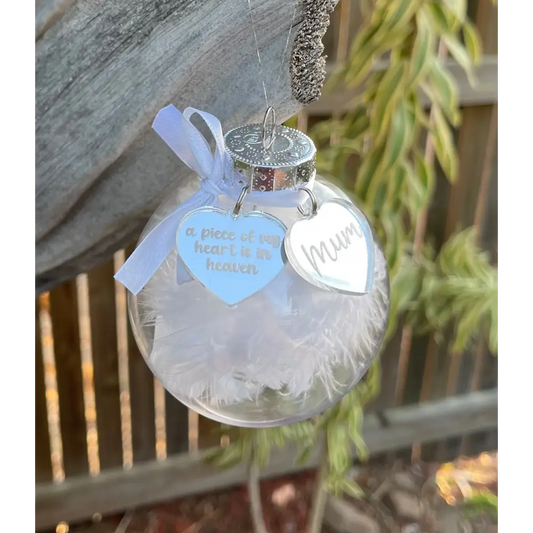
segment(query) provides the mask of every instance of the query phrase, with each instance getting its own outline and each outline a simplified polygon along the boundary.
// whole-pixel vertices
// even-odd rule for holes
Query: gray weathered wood
[[[42,23],[50,26],[36,42],[36,273],[38,292],[103,262],[112,252],[136,238],[149,216],[169,191],[185,183],[191,174],[149,127],[159,109],[172,102],[180,109],[190,106],[211,112],[220,118],[225,128],[262,118],[265,107],[247,0],[109,0],[105,2],[77,0],[67,11]],[[264,71],[268,74],[267,89],[281,121],[292,115],[302,106],[291,96],[289,69],[285,66],[278,90],[274,90],[295,4],[281,0],[252,0]],[[301,25],[302,14],[297,11],[291,41]],[[54,5],[53,1],[40,0],[36,6]]]
[[[73,4],[74,0],[35,0],[35,34],[37,40],[66,12],[66,10]]]
[[[71,522],[92,516],[96,512],[104,514],[140,505],[223,488],[245,482],[246,476],[245,465],[240,465],[230,470],[220,470],[202,462],[202,455],[180,454],[161,462],[152,462],[136,466],[127,472],[120,469],[106,471],[94,478],[68,479],[60,485],[48,484],[36,485],[36,524],[38,529],[51,527],[63,520]],[[364,424],[364,438],[372,454],[405,448],[415,442],[428,442],[497,427],[497,389],[427,403],[392,409],[386,413],[390,425],[384,428],[374,415],[366,417]],[[294,450],[289,449],[274,453],[267,468],[263,469],[262,476],[272,477],[317,466],[318,454],[314,453],[307,464],[298,466],[294,465],[296,454]]]
[[[477,82],[475,86],[471,86],[463,69],[452,59],[447,59],[447,66],[455,79],[458,89],[459,103],[463,106],[472,106],[497,103],[498,83],[497,71],[498,67],[497,56],[487,55],[475,71]],[[309,112],[315,115],[327,115],[346,112],[353,108],[353,99],[361,93],[362,87],[347,90],[346,87],[340,86],[330,92],[326,91],[320,99],[309,106]],[[380,60],[375,63],[373,71],[385,70],[388,64],[387,60]],[[429,100],[425,94],[420,93],[421,100],[425,105],[429,105]]]

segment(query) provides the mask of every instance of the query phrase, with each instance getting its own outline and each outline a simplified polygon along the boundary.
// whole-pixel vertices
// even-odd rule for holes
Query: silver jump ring
[[[238,216],[242,207],[245,198],[250,188],[250,184],[246,184],[248,185],[244,186],[238,198],[234,208],[233,211],[233,216]]]
[[[276,135],[276,114],[274,109],[271,105],[266,110],[262,125],[262,145],[265,150],[270,149],[274,142]],[[271,131],[267,134],[267,124],[270,115],[271,117]]]
[[[318,208],[318,201],[316,196],[310,188],[303,187],[298,190],[306,192],[310,198],[312,203],[312,207],[310,211],[306,213],[300,204],[298,207],[300,214],[307,218],[316,215]]]

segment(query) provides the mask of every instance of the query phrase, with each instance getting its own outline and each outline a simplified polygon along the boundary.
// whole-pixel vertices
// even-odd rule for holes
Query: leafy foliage
[[[478,491],[466,500],[464,505],[466,517],[475,518],[480,516],[487,515],[496,523],[498,522],[498,497],[489,491]]]
[[[420,249],[413,246],[418,219],[424,218],[435,191],[433,152],[450,182],[456,179],[458,166],[453,130],[460,122],[457,87],[445,61],[446,53],[450,54],[474,83],[474,66],[481,60],[481,44],[476,28],[466,17],[466,0],[365,0],[360,3],[365,20],[352,45],[348,59],[330,79],[329,87],[339,84],[358,90],[349,113],[318,123],[310,133],[318,147],[317,169],[354,198],[368,216],[384,246],[391,277],[390,318],[384,345],[396,329],[400,318],[404,315],[416,333],[430,333],[441,339],[450,328],[456,332],[452,350],[461,351],[481,333],[487,333],[492,351],[497,351],[497,271],[476,245],[474,230],[468,230],[453,236],[438,254],[428,245]],[[306,460],[318,442],[327,442],[329,474],[326,489],[335,492],[344,491],[357,498],[362,492],[346,475],[355,455],[363,461],[369,455],[361,433],[364,407],[380,390],[380,365],[378,359],[371,367],[364,379],[336,405],[314,420],[280,428],[261,430],[241,429],[237,441],[215,452],[211,459],[221,466],[229,466],[249,459],[253,445],[255,460],[265,466],[272,449],[293,441],[299,448],[301,462]],[[422,95],[430,102],[431,112],[426,111]]]
[[[453,236],[446,242],[435,260],[431,250],[426,247],[426,255],[420,263],[417,275],[419,292],[411,303],[408,318],[419,333],[432,332],[439,340],[451,327],[455,333],[452,351],[457,352],[465,350],[471,341],[477,338],[480,333],[485,333],[488,338],[490,348],[493,353],[497,353],[497,269],[490,264],[488,254],[479,250],[476,241],[476,231],[471,228]]]
[[[226,446],[212,450],[206,458],[210,462],[222,468],[230,468],[242,462],[246,462],[251,459],[253,449],[253,459],[261,467],[267,466],[273,449],[285,447],[289,442],[296,443],[300,450],[300,457],[312,450],[316,441],[314,421],[305,421],[291,425],[274,428],[258,429],[238,428],[238,438]]]
[[[421,151],[420,139],[424,137],[434,148],[438,161],[449,179],[453,181],[457,175],[457,156],[452,130],[459,123],[458,94],[455,82],[442,59],[444,46],[473,80],[473,67],[481,58],[481,46],[477,30],[466,17],[466,0],[435,1],[421,0],[375,0],[352,46],[350,56],[332,77],[331,85],[342,83],[349,88],[358,88],[358,95],[353,102],[353,109],[341,118],[320,123],[312,132],[319,148],[318,168],[329,177],[334,176],[346,185],[350,180],[354,161],[358,161],[354,190],[356,199],[373,222],[384,245],[391,274],[395,274],[406,243],[410,241],[420,213],[427,208],[435,188],[435,174],[432,163]],[[421,93],[431,102],[431,115],[425,111]],[[339,143],[329,144],[332,136],[342,139]],[[465,45],[459,38],[464,35]]]

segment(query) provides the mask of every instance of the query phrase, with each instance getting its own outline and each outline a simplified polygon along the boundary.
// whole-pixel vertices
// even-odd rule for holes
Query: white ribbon
[[[223,194],[236,199],[242,190],[227,186],[222,179],[226,178],[228,182],[234,183],[232,160],[225,147],[221,122],[212,114],[189,107],[182,113],[171,104],[159,111],[152,126],[157,133],[183,162],[201,177],[201,187],[193,196],[179,206],[153,229],[142,241],[114,277],[135,295],[142,290],[176,245],[176,233],[181,221],[186,214],[199,207],[218,204],[218,196]],[[257,192],[248,194],[247,199],[261,205],[291,207],[295,207],[307,200],[299,195],[297,190],[285,190],[281,191]],[[190,120],[194,114],[198,114],[208,126],[215,140],[215,150],[213,154],[206,139]],[[182,262],[178,260],[178,281],[182,282],[190,278]],[[310,181],[307,187],[313,187]]]

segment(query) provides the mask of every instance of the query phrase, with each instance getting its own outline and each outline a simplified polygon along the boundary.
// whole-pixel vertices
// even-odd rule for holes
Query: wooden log
[[[72,522],[91,516],[97,512],[105,514],[137,506],[204,492],[217,490],[243,483],[246,479],[246,465],[241,465],[229,470],[218,469],[203,462],[201,454],[181,454],[163,461],[146,463],[125,471],[119,469],[103,472],[98,477],[67,480],[60,485],[46,484],[36,486],[36,527],[40,529],[53,526],[62,520]],[[392,409],[386,413],[390,424],[385,429],[374,415],[364,418],[364,438],[372,454],[401,449],[415,441],[427,442],[497,427],[497,390],[490,390],[419,405]],[[317,465],[319,453],[312,454],[309,463],[295,466],[296,450],[286,449],[273,454],[270,463],[260,474],[265,478],[308,469]]]
[[[68,2],[40,0],[37,8],[36,79],[36,283],[38,293],[99,264],[137,236],[150,215],[169,191],[186,183],[192,174],[151,130],[150,125],[158,110],[171,102],[181,109],[191,106],[211,112],[221,120],[225,128],[261,119],[266,107],[247,0],[143,0],[95,2],[91,0],[78,0],[65,11]],[[294,3],[283,0],[252,0],[257,36],[271,104],[275,106],[279,120],[285,120],[302,106],[293,96],[288,65],[280,67],[293,15]],[[291,40],[295,38],[304,18],[299,3]],[[314,0],[327,10],[336,0]],[[274,87],[281,71],[279,88]]]
[[[65,12],[72,4],[74,0],[36,0],[35,5],[35,30],[36,40],[40,38]]]

